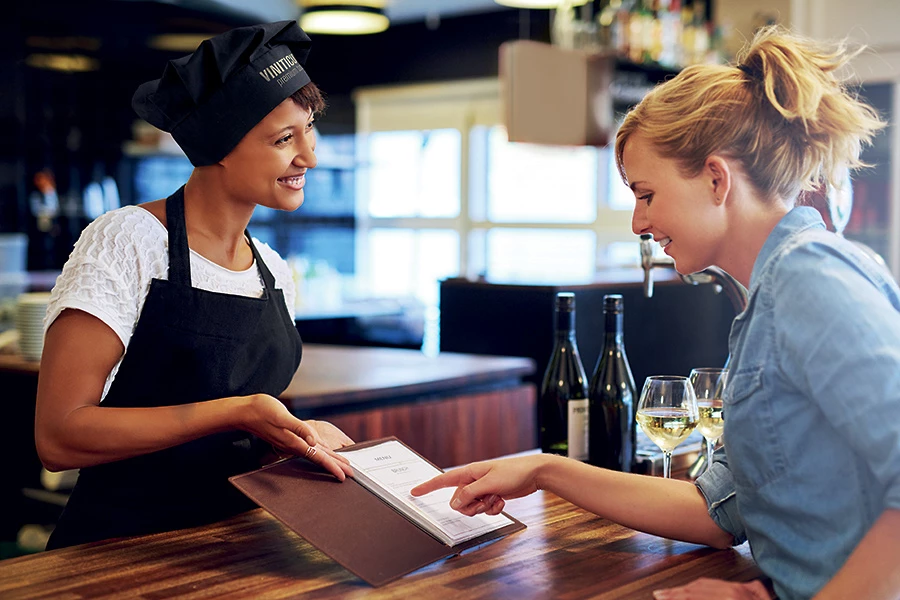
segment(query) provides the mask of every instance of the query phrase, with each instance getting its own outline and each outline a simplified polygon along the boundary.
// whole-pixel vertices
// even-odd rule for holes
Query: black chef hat
[[[161,78],[142,84],[134,94],[132,105],[138,115],[161,130],[170,132],[195,167],[214,164],[226,156],[254,126],[287,97],[311,81],[303,67],[312,42],[295,21],[282,21],[234,29],[204,41],[193,54],[169,61]]]

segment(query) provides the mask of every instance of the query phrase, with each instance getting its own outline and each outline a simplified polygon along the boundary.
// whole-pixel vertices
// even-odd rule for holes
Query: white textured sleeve
[[[69,308],[85,311],[101,320],[115,332],[126,348],[135,327],[153,277],[166,278],[168,265],[165,232],[151,214],[142,209],[130,206],[101,215],[83,230],[53,289],[44,324],[45,332],[62,311]]]
[[[262,259],[265,263],[275,279],[275,288],[282,289],[289,314],[293,316],[295,312],[295,304],[296,290],[295,283],[293,279],[292,271],[286,261],[274,250],[266,244],[253,237],[253,241]]]

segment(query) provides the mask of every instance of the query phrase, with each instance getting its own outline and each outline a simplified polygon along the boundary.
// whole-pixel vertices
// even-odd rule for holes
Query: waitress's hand
[[[313,427],[316,436],[317,445],[324,446],[330,450],[335,450],[339,448],[353,444],[355,442],[350,438],[341,430],[330,422],[314,420],[306,420],[305,423]]]
[[[269,443],[280,452],[304,457],[321,466],[342,482],[347,475],[352,475],[352,470],[346,458],[335,453],[328,447],[322,444],[316,429],[308,423],[295,417],[280,400],[266,394],[255,394],[237,398],[240,408],[240,428],[253,434]]]
[[[463,467],[451,470],[413,488],[410,492],[413,496],[420,496],[442,488],[457,486],[449,506],[464,515],[471,516],[481,513],[492,515],[500,514],[505,505],[505,500],[522,497],[533,493],[539,489],[536,478],[539,467],[545,462],[543,455],[513,458],[473,463]]]

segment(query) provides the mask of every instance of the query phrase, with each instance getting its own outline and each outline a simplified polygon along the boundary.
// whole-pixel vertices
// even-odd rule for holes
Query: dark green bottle
[[[603,347],[589,386],[589,410],[591,416],[589,434],[590,464],[623,472],[630,472],[634,463],[636,439],[634,413],[636,401],[635,385],[625,350],[623,329],[624,305],[622,295],[604,295],[605,334]]]
[[[555,306],[555,339],[553,351],[544,375],[540,391],[539,403],[541,414],[540,432],[542,452],[558,454],[581,460],[588,460],[588,408],[587,379],[577,347],[575,332],[575,295],[569,292],[561,292],[556,295]]]

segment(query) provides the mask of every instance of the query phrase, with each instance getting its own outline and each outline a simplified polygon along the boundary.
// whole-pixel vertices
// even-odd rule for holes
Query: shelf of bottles
[[[556,14],[551,34],[555,45],[589,51],[614,53],[619,59],[636,64],[662,67],[676,70],[693,64],[725,62],[722,55],[721,32],[712,19],[711,6],[704,0],[603,0],[595,14],[591,3],[577,11],[571,7],[567,8],[564,0]]]

